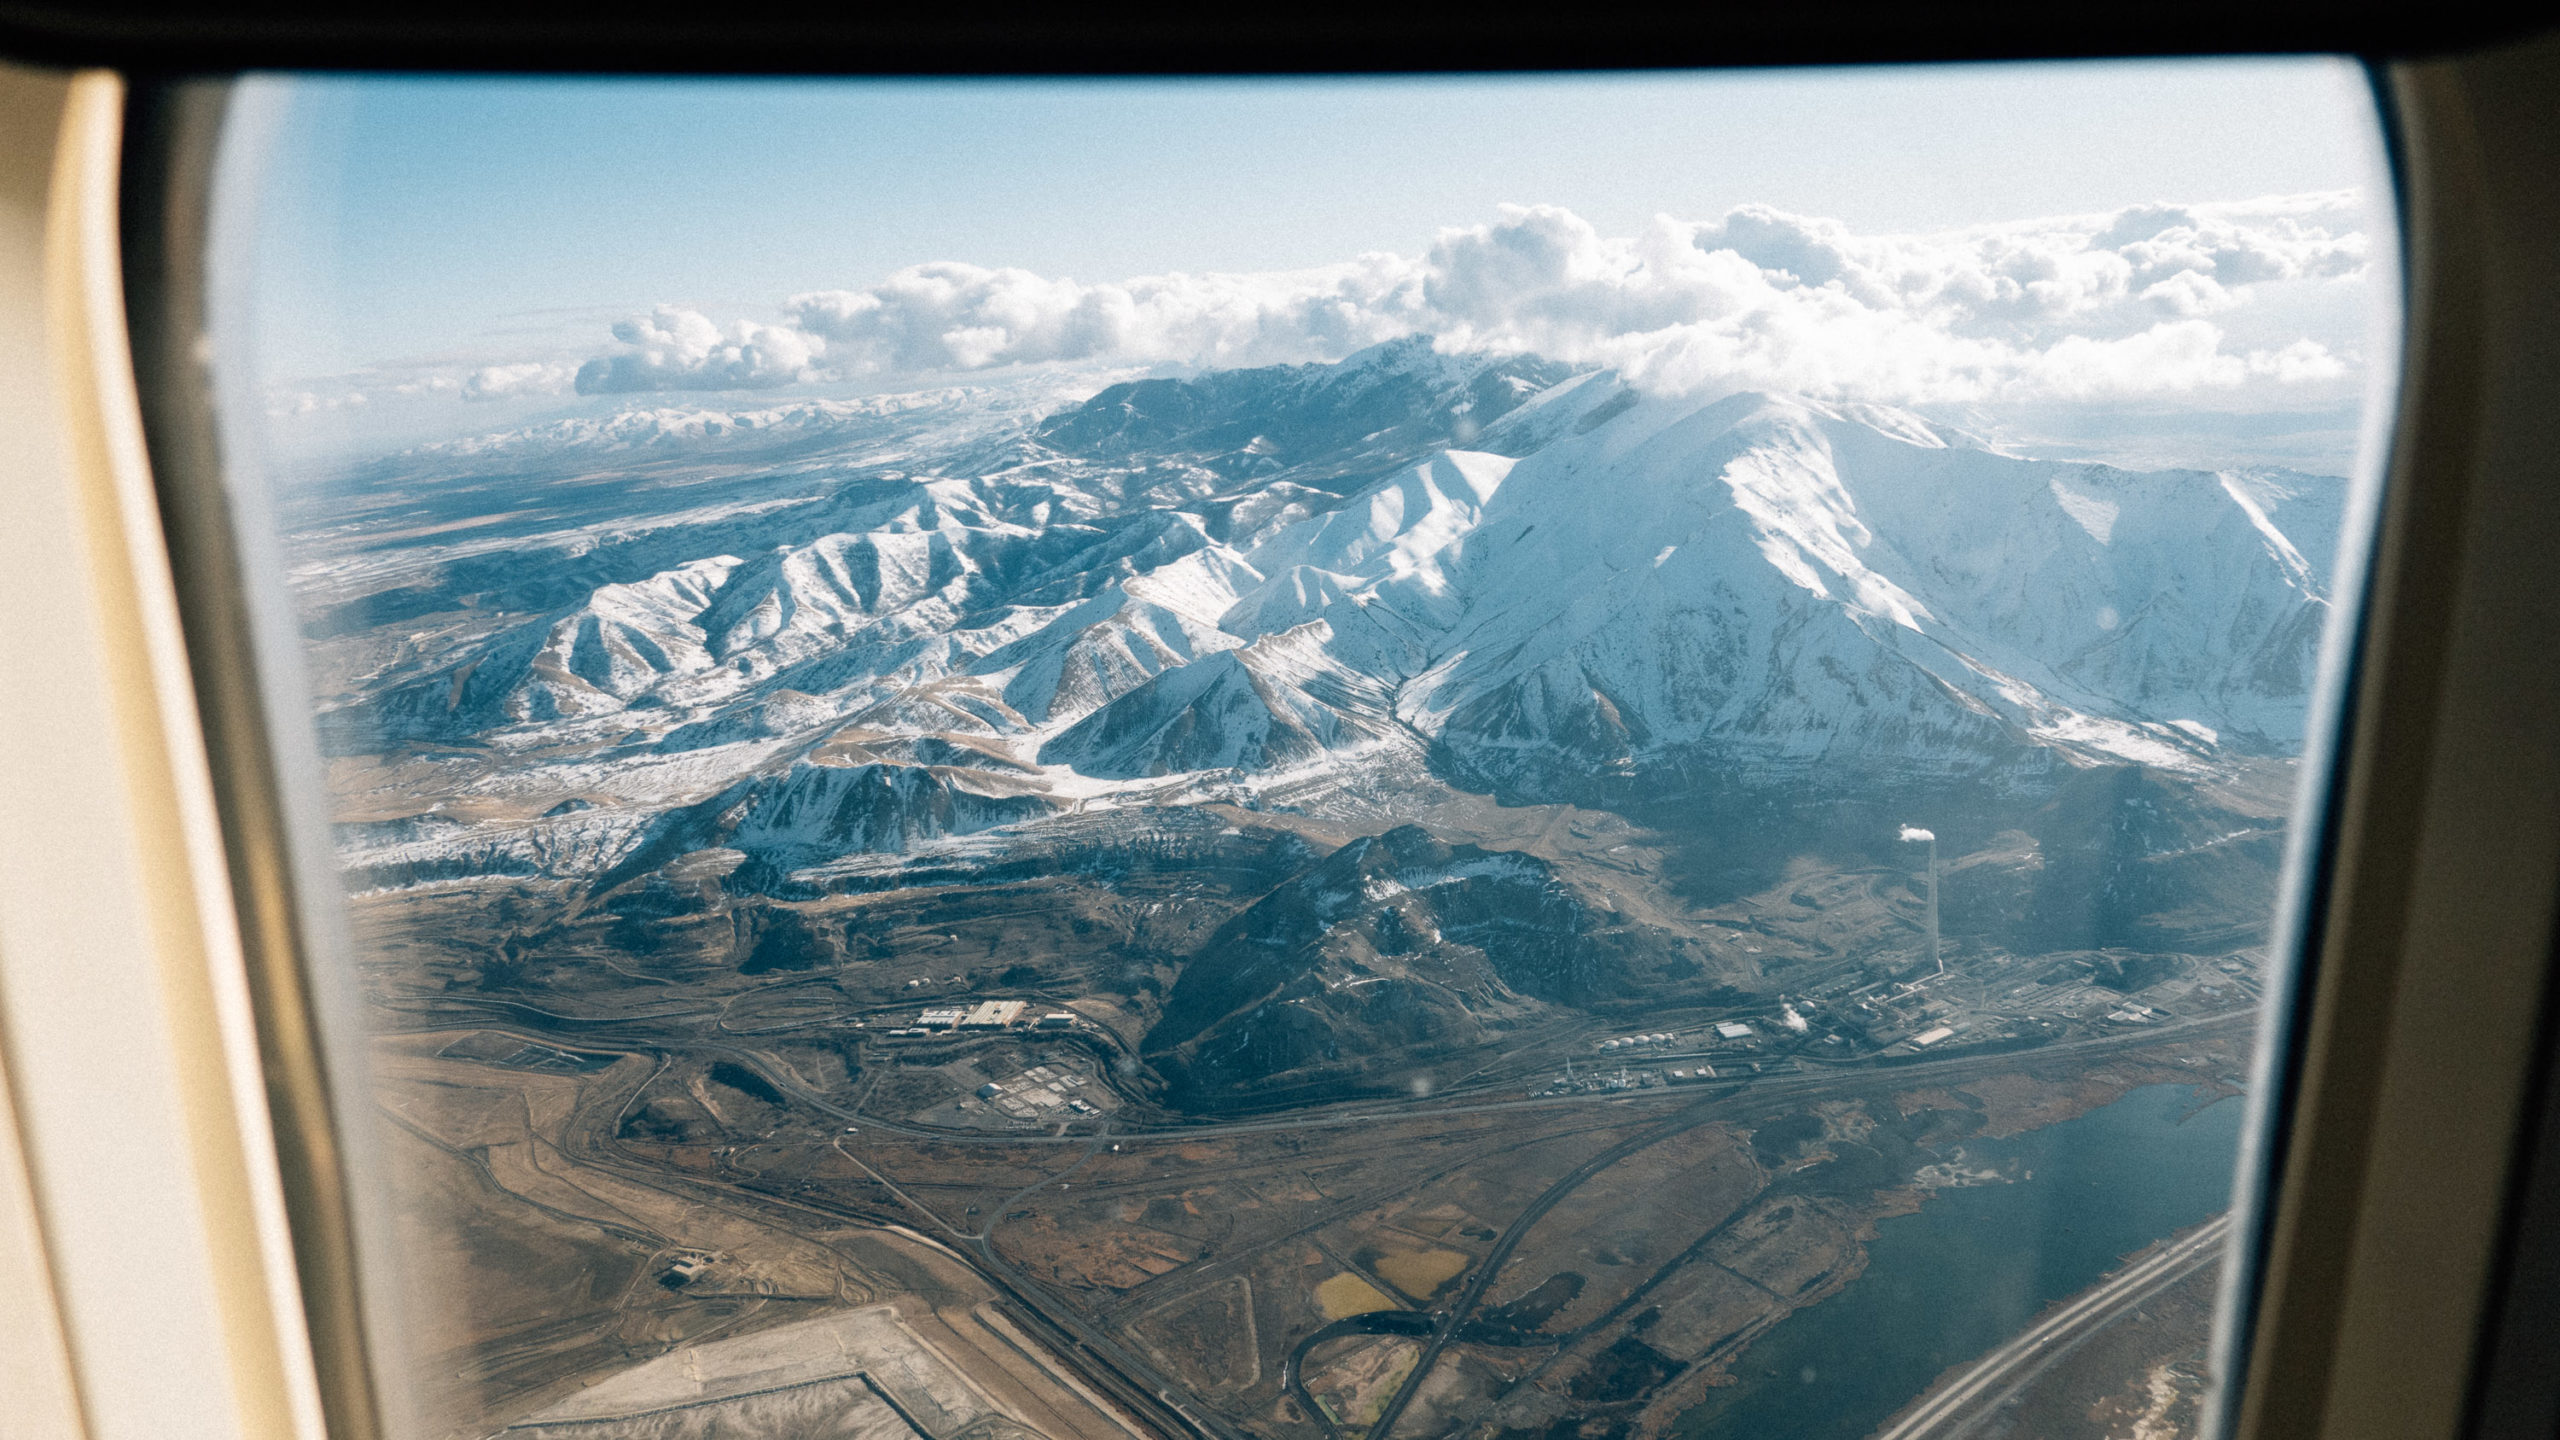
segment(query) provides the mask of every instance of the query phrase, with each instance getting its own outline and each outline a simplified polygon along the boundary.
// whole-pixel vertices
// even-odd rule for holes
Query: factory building
[[[1020,1000],[989,1000],[938,1006],[923,1010],[914,1024],[921,1030],[999,1031],[1029,1025],[1048,1030],[1069,1029],[1077,1024],[1079,1017],[1071,1013],[1054,1013],[1041,1016],[1035,1021],[1029,1014],[1029,1002]]]

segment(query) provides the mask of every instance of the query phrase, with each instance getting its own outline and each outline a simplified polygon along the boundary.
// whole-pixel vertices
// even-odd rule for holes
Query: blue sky
[[[1499,225],[1502,205],[1555,207],[1611,240],[1640,236],[1658,214],[1707,223],[1744,204],[1829,220],[1858,237],[1921,233],[2160,202],[2226,202],[2372,185],[2373,132],[2358,72],[2334,62],[2215,62],[1476,79],[1123,82],[790,82],[267,79],[252,86],[227,164],[235,266],[245,266],[257,384],[322,395],[383,378],[612,352],[611,325],[668,305],[726,327],[788,320],[846,352],[851,339],[785,307],[805,292],[860,292],[905,267],[944,261],[1091,283],[1167,274],[1297,272],[1374,252],[1420,257],[1444,228]],[[499,417],[491,406],[393,407],[375,382],[364,434],[482,427]],[[2340,324],[2335,296],[2290,304]],[[718,389],[697,366],[682,388]]]

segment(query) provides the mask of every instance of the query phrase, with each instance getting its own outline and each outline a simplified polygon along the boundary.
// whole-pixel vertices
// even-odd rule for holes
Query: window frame
[[[111,77],[7,79],[56,89],[55,156],[121,156],[120,182],[53,183],[45,207],[121,205],[105,236],[64,227],[47,263],[120,266],[126,318],[91,305],[76,328],[103,357],[126,344],[139,393],[67,394],[61,413],[138,433],[156,505],[97,583],[167,595],[185,657],[152,673],[176,749],[201,744],[201,792],[220,831],[179,854],[207,894],[193,963],[243,985],[255,1033],[220,1032],[233,1085],[247,1043],[265,1081],[259,1102],[234,1104],[240,1195],[281,1197],[291,1255],[261,1251],[275,1332],[221,1335],[232,1353],[270,1348],[276,1395],[319,1413],[337,1440],[384,1435],[385,1398],[367,1350],[383,1297],[358,1282],[378,1233],[346,1178],[347,1057],[331,1053],[325,968],[336,888],[291,776],[308,772],[274,631],[254,609],[255,521],[225,482],[202,353],[204,218],[221,83],[162,65],[320,64],[385,69],[487,68],[807,71],[813,41],[851,73],[1128,73],[1594,67],[2351,50],[2368,56],[2389,133],[2403,223],[2404,351],[2370,567],[2337,591],[2357,641],[2325,682],[2336,728],[2304,761],[2306,784],[2270,954],[2297,960],[2266,1006],[2222,1325],[2214,1432],[2241,1438],[2548,1434],[2560,1409],[2548,1308],[2560,1267],[2560,1086],[2549,972],[2560,893],[2560,669],[2545,658],[2560,615],[2534,582],[2560,534],[2560,343],[2529,320],[2560,311],[2560,86],[2560,42],[2497,29],[2463,6],[2425,17],[2183,8],[2108,29],[2038,7],[1956,6],[1916,24],[1852,32],[1865,7],[1830,3],[1771,20],[1491,22],[1465,43],[1388,18],[1294,19],[1213,30],[1108,17],[993,25],[780,22],[745,34],[583,21],[537,5],[502,16],[368,26],[227,9],[201,22],[20,9],[0,18],[0,53],[132,69],[120,147],[98,109]],[[65,1316],[80,1311],[58,1150],[31,1124],[30,1051],[10,1057],[33,1218]],[[63,1361],[82,1394],[117,1381],[72,1323]],[[24,485],[97,486],[78,456],[18,463]],[[79,1433],[128,1434],[93,1404]],[[0,993],[0,1019],[26,1011],[24,982]],[[199,1433],[255,1433],[247,1410]],[[37,342],[57,353],[72,342],[59,322]],[[0,286],[26,276],[0,254]]]

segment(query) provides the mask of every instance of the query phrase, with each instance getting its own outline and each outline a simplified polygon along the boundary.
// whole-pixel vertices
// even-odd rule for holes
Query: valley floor
[[[742,1046],[711,1062],[688,1046],[637,1044],[630,1025],[574,1040],[534,1027],[430,1029],[383,1039],[379,1066],[411,1249],[430,1274],[428,1389],[457,1436],[551,1416],[597,1381],[660,1355],[695,1353],[885,1304],[989,1397],[984,1408],[1051,1440],[1115,1440],[1119,1430],[1234,1437],[1667,1436],[1761,1333],[1855,1279],[1876,1220],[1926,1204],[1933,1186],[1964,1182],[1963,1142],[2046,1126],[2150,1083],[2228,1087],[2243,1067],[2247,1016],[2230,1012],[2155,1033],[2084,1039],[2041,1051],[1802,1070],[1709,1089],[1359,1101],[1211,1125],[1127,1106],[1107,1121],[1019,1134],[920,1125],[868,1109],[878,1082],[812,1075],[785,1052]],[[721,1129],[689,1138],[632,1134],[635,1105],[672,1085],[699,1098]],[[2044,1375],[2020,1403],[2050,1409],[2058,1387],[2093,1384],[2102,1364]]]

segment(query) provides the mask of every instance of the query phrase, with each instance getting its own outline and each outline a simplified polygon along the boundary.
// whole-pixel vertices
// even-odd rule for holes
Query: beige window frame
[[[126,323],[118,227],[125,88],[114,74],[0,67],[0,592],[0,1276],[0,1431],[48,1440],[216,1437],[370,1440],[384,1429],[367,1337],[357,1235],[292,877],[291,834],[235,559],[201,553],[225,515],[209,448],[162,421],[147,446]],[[2298,829],[2285,920],[2306,959],[2298,986],[2271,1007],[2224,1336],[2224,1435],[2443,1440],[2551,1431],[2553,1354],[2526,1343],[2511,1274],[2560,1219],[2524,1180],[2554,1159],[2534,1149],[2551,1075],[2550,973],[2560,861],[2560,112],[2560,42],[2546,39],[2381,69],[2401,173],[2408,325],[2388,485],[2325,799]]]
[[[286,1437],[317,1440],[325,1433],[232,892],[184,633],[159,519],[127,349],[117,227],[124,84],[110,72],[55,74],[0,68],[0,431],[0,685],[0,1089],[0,1256],[14,1290],[0,1305],[0,1427],[13,1437]]]

